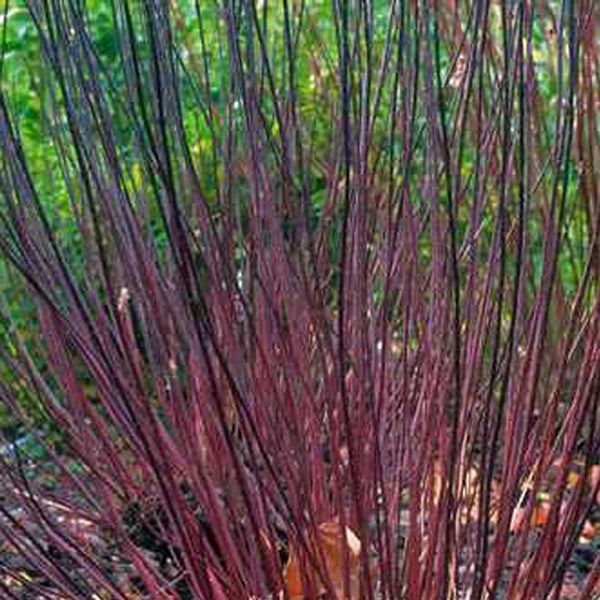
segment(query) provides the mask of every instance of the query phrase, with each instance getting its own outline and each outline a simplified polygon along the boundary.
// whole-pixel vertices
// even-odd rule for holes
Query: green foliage
[[[41,39],[22,0],[0,4],[2,30],[4,39],[1,82],[21,136],[36,189],[51,221],[51,226],[70,264],[83,269],[83,242],[72,213],[72,201],[83,193],[73,165],[62,165],[49,141],[52,132],[60,131],[68,147],[69,130],[60,115],[61,93],[44,70]],[[224,58],[228,51],[223,46],[225,24],[216,4],[185,0],[174,4],[172,30],[182,72],[181,91],[184,128],[204,196],[214,201],[223,185],[225,160],[216,149],[223,148],[228,131],[220,126],[231,112],[239,129],[245,127],[239,98],[232,89],[230,64]],[[338,77],[334,21],[331,17],[331,2],[312,0],[306,3],[300,53],[294,55],[294,72],[299,128],[306,140],[310,140],[310,151],[327,161],[332,150]],[[150,185],[132,149],[135,142],[125,122],[123,100],[128,83],[115,36],[115,18],[110,2],[91,0],[84,4],[84,16],[99,62],[103,67],[101,85],[112,90],[110,110],[116,125],[121,164],[132,191]],[[547,151],[555,134],[557,84],[555,51],[550,43],[549,20],[540,16],[533,21],[531,49],[534,64],[546,66],[535,71],[537,87],[547,111],[540,114],[540,127],[545,133]],[[586,228],[587,215],[576,200],[577,186],[569,187],[566,227],[567,252],[561,253],[558,266],[566,294],[574,294],[581,274],[585,240],[590,233]],[[280,90],[291,75],[287,66],[283,12],[280,4],[256,3],[256,19],[265,19],[263,32],[275,88]],[[28,345],[37,334],[33,329],[35,305],[23,301],[22,285],[5,266],[0,271],[0,287],[19,333]],[[323,174],[311,166],[308,183],[315,224],[330,192]],[[388,1],[373,2],[374,32],[371,51],[378,56],[386,42],[386,27],[390,6]],[[391,147],[384,119],[377,119],[373,139],[384,164],[392,161],[402,152],[398,138]],[[410,185],[418,180],[425,165],[422,140],[426,119],[424,113],[416,116],[416,148],[408,175]],[[541,218],[530,223],[533,278],[539,282],[542,273],[543,241],[539,235],[543,226]],[[160,253],[166,246],[166,235],[155,205],[149,205],[150,234]],[[463,150],[461,171],[467,186],[471,186],[476,156],[468,143]],[[440,58],[443,74],[449,78],[456,57],[450,48],[442,44]],[[280,134],[274,107],[266,100],[262,108],[274,139]],[[496,102],[494,80],[497,74],[489,70],[484,93],[489,104]],[[393,100],[388,86],[379,101],[378,114],[389,115]],[[462,237],[470,215],[466,203],[458,206],[458,232]],[[445,99],[450,117],[459,110],[457,93],[449,87]],[[484,224],[491,225],[498,190],[490,189],[491,200],[482,219]],[[501,17],[499,5],[492,5],[490,31],[501,31]],[[145,34],[138,39],[142,64],[150,62]],[[421,258],[427,262],[432,253],[429,240],[420,241]],[[239,39],[243,52],[258,40],[249,38],[247,27]],[[133,28],[138,33],[144,22],[136,7],[132,8]],[[331,259],[335,259],[339,246],[336,236],[327,240]],[[550,170],[539,184],[549,193],[553,181]],[[489,249],[492,236],[481,240],[481,252]],[[234,146],[244,136],[233,130]],[[395,185],[402,185],[402,173],[396,172]],[[70,178],[59,175],[66,170],[73,173]],[[7,421],[6,415],[0,414],[0,426]],[[579,177],[573,164],[571,179]],[[413,200],[419,211],[418,193]],[[247,192],[240,188],[235,192],[242,196]],[[413,26],[408,15],[407,27]],[[353,80],[355,89],[361,83]]]

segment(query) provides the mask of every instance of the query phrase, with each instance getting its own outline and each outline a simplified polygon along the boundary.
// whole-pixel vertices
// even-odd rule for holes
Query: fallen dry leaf
[[[324,557],[326,572],[337,595],[343,598],[345,573],[344,566],[344,543],[347,547],[350,573],[350,599],[359,600],[359,576],[360,570],[359,557],[361,549],[361,543],[357,536],[349,527],[345,527],[345,537],[343,533],[341,524],[336,521],[323,522],[318,526],[315,544],[319,547]],[[301,561],[294,548],[290,548],[289,559],[285,569],[284,576],[287,592],[291,600],[302,600],[306,598],[304,581],[312,581],[316,588],[317,595],[323,594],[326,590],[323,582],[316,571],[308,561]]]
[[[588,479],[589,484],[592,490],[594,490],[598,484],[600,480],[600,465],[595,465],[591,467],[590,472]],[[600,504],[600,487],[596,494],[596,503]]]
[[[587,519],[584,524],[583,528],[581,532],[581,537],[587,540],[593,540],[597,533],[596,528],[592,522]]]
[[[536,505],[531,516],[530,523],[532,527],[542,527],[548,522],[551,505],[550,501],[542,501]],[[519,507],[514,511],[510,529],[511,533],[518,533],[524,525],[526,514],[526,507]],[[590,540],[594,538],[596,534],[596,528],[591,521],[586,520],[583,527],[580,535],[583,540]]]
[[[534,527],[539,527],[544,525],[547,523],[551,506],[549,502],[543,501],[535,507],[531,516],[530,524]],[[513,514],[513,518],[511,523],[510,530],[513,533],[518,533],[523,528],[525,521],[527,511],[527,507],[518,507]]]

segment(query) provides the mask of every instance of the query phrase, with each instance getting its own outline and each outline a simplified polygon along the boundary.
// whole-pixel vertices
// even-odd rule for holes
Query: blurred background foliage
[[[51,140],[52,132],[68,128],[62,112],[60,91],[47,71],[48,64],[42,57],[41,39],[23,0],[0,0],[0,18],[2,41],[1,83],[23,143],[37,191],[70,264],[83,268],[83,241],[78,229],[71,198],[77,196],[76,169],[64,176],[69,165],[61,164]],[[231,67],[224,43],[224,24],[217,2],[200,0],[171,0],[173,35],[179,61],[184,125],[203,191],[207,198],[215,198],[224,182],[222,152],[225,147],[242,154],[247,149],[237,147],[236,130],[221,126],[226,122],[243,128],[243,112],[230,80]],[[331,3],[324,0],[307,0],[305,7],[302,49],[296,60],[297,103],[306,152],[310,155],[308,189],[316,218],[327,194],[326,165],[331,149],[335,101],[339,98],[334,21],[331,17]],[[149,185],[133,151],[135,140],[127,125],[122,99],[128,84],[118,48],[113,8],[108,0],[86,0],[82,6],[92,42],[103,70],[101,84],[111,90],[111,113],[117,126],[119,159],[133,191]],[[536,141],[547,147],[538,149],[542,156],[551,146],[556,126],[557,83],[554,27],[559,1],[549,1],[534,21],[532,53],[535,64],[542,66],[535,71],[537,88],[546,111],[538,115],[541,134]],[[588,239],[591,233],[584,203],[577,201],[579,185],[570,185],[564,251],[560,254],[559,277],[564,295],[574,294],[582,271]],[[35,306],[23,292],[23,282],[0,262],[0,291],[13,328],[34,356],[41,341],[36,337]],[[263,34],[275,67],[270,75],[279,89],[288,76],[283,58],[279,69],[276,57],[284,54],[284,20],[276,2],[256,1],[254,15],[264,23]],[[540,219],[531,221],[532,281],[538,281],[542,273],[543,239],[543,202],[539,202]],[[377,0],[374,12],[375,42],[378,52],[383,47],[390,3],[386,0]],[[140,24],[138,3],[132,3],[131,17],[143,63],[150,64],[149,51]],[[386,131],[374,132],[379,154],[372,153],[384,163],[399,152],[388,144]],[[159,250],[165,243],[165,234],[158,214],[150,215],[151,233]],[[457,53],[445,44],[442,39],[441,60],[449,79]],[[476,157],[467,142],[463,151],[462,170],[468,180]],[[418,181],[425,161],[418,141],[410,176]],[[0,428],[10,432],[17,425],[0,404]],[[537,187],[539,195],[547,194],[553,178],[547,168]],[[493,103],[494,71],[488,71],[485,91],[488,103]],[[448,85],[446,99],[451,113],[458,111],[458,97]],[[277,136],[277,119],[266,102],[263,117],[271,122],[273,136]],[[377,109],[384,113],[391,111],[390,91],[387,87]],[[5,360],[0,362],[0,377],[19,386],[14,373],[8,373]],[[35,400],[23,394],[22,400],[44,426],[44,415],[35,411]],[[459,227],[468,222],[468,202],[458,208]],[[489,28],[501,32],[499,5],[494,4],[490,19],[499,26]],[[421,250],[425,261],[430,254],[429,241],[424,238]],[[572,181],[578,180],[579,172],[573,160]],[[487,219],[491,225],[494,214],[492,201]],[[337,240],[331,239],[331,253],[337,252]],[[235,192],[244,197],[243,182]],[[243,49],[251,47],[247,40],[241,40]],[[262,85],[269,85],[267,72]]]

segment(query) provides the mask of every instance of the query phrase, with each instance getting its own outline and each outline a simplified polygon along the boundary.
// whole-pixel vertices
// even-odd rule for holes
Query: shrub
[[[599,272],[597,8],[592,0],[530,3],[393,2],[200,2],[85,3],[52,1],[30,2],[21,12],[41,49],[39,114],[26,116],[11,81],[9,6],[4,15],[4,83],[0,97],[1,207],[0,246],[9,271],[21,278],[2,308],[2,402],[30,441],[7,443],[0,459],[0,530],[5,537],[0,586],[7,597],[240,599],[261,598],[528,598],[592,597],[600,575],[600,560],[595,557],[576,578],[572,569],[582,537],[590,548],[598,541],[592,515],[599,490],[600,305]],[[35,311],[24,320],[17,298],[32,297]]]

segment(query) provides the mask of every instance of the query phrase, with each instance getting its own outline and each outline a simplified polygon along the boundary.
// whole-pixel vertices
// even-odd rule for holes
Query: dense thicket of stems
[[[75,0],[26,0],[43,56],[42,118],[54,185],[42,191],[9,84],[0,90],[0,247],[7,265],[36,304],[27,332],[15,326],[15,303],[3,302],[0,399],[45,449],[46,459],[37,463],[14,443],[0,457],[0,536],[66,598],[130,598],[132,580],[148,598],[240,599],[286,596],[283,553],[300,556],[306,598],[315,598],[319,585],[331,598],[358,597],[371,599],[559,598],[571,554],[597,496],[600,482],[588,476],[600,453],[599,128],[598,8],[592,0],[496,2],[335,0],[331,2],[227,0],[191,3],[112,0],[112,55],[99,42],[92,8]],[[343,581],[336,581],[317,535],[318,525],[333,521],[351,529],[362,543],[358,568],[342,548]],[[131,524],[131,511],[150,515],[173,568],[167,572],[143,548]],[[125,581],[106,565],[107,539],[113,554],[132,568]],[[590,599],[600,576],[600,556],[580,589]],[[544,524],[533,519],[541,490],[550,495]],[[569,474],[578,460],[583,473],[574,484]]]

